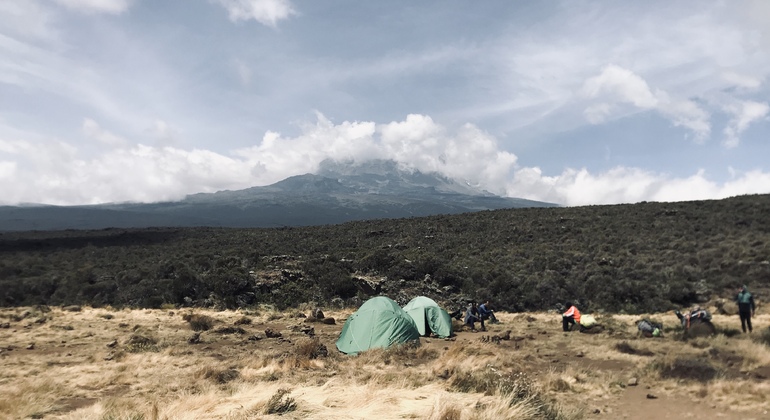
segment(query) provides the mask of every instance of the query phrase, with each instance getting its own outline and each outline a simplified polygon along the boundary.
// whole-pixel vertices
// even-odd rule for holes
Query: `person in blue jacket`
[[[483,321],[489,319],[491,324],[496,324],[499,322],[495,316],[493,312],[489,307],[489,301],[487,300],[482,303],[482,304],[478,306],[478,310],[479,314],[482,324],[482,329],[485,329]]]

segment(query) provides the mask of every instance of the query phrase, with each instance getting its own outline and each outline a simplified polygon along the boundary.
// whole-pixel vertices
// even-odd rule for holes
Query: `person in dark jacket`
[[[478,311],[482,322],[489,319],[491,324],[496,324],[499,322],[493,312],[489,307],[489,301],[487,300],[482,303],[482,304],[478,306]],[[484,328],[483,326],[482,324],[482,328]]]
[[[748,332],[752,332],[751,318],[753,317],[755,310],[755,303],[752,295],[748,290],[746,285],[743,285],[739,290],[735,300],[738,305],[742,331],[746,334],[748,326]]]
[[[485,331],[484,322],[479,315],[477,307],[475,303],[468,304],[464,321],[464,324],[469,327],[472,332],[476,332],[477,331],[475,327],[475,322],[481,322],[481,327],[482,331]]]

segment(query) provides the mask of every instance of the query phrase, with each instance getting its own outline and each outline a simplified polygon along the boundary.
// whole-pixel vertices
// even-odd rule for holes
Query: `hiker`
[[[467,308],[464,323],[467,326],[469,326],[472,332],[476,332],[475,326],[475,322],[480,321],[481,323],[481,330],[486,331],[484,325],[484,321],[480,318],[478,310],[475,303],[470,303]]]
[[[707,310],[703,310],[700,306],[696,305],[688,313],[682,314],[679,310],[675,311],[675,313],[680,320],[685,330],[689,329],[692,322],[692,320],[710,321],[711,317]]]
[[[739,290],[735,300],[738,305],[741,324],[743,333],[747,333],[747,329],[750,334],[752,330],[751,318],[753,317],[755,310],[755,303],[752,295],[748,290],[746,285],[743,285]]]
[[[480,306],[479,304],[478,311],[482,322],[487,319],[489,319],[491,324],[496,324],[500,322],[498,320],[491,309],[489,309],[489,301],[485,300]],[[483,323],[482,327],[483,328]]]
[[[565,307],[568,309],[562,314],[563,324],[563,331],[567,332],[572,330],[572,327],[576,324],[580,324],[581,315],[577,307],[570,302],[566,302]]]

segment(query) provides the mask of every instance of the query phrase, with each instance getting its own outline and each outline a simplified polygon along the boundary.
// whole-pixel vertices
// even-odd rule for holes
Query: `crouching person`
[[[499,322],[492,310],[489,307],[489,301],[487,300],[482,303],[482,304],[478,306],[478,310],[481,320],[489,320],[490,324],[495,324],[499,323]]]
[[[475,323],[479,322],[481,323],[482,331],[485,331],[484,324],[483,320],[480,318],[478,310],[475,303],[471,303],[473,304],[469,304],[465,314],[464,325],[469,328],[471,332],[476,332]]]
[[[563,324],[563,331],[567,332],[572,330],[573,326],[577,324],[579,325],[581,320],[581,315],[579,310],[571,302],[567,302],[564,306],[568,309],[562,314]]]

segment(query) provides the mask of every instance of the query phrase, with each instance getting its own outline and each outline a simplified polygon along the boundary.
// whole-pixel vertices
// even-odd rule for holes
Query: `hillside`
[[[386,294],[403,304],[417,294],[427,295],[452,308],[467,299],[491,298],[495,307],[509,311],[552,310],[567,299],[577,302],[584,310],[624,311],[632,313],[661,311],[732,295],[736,286],[745,283],[757,291],[761,300],[770,276],[770,195],[752,195],[722,200],[560,208],[509,209],[452,215],[350,222],[339,225],[262,229],[193,228],[113,229],[91,231],[11,232],[0,234],[0,306],[81,304],[141,307],[180,306],[234,307],[265,303],[284,308],[306,302],[354,306],[372,295]]]

